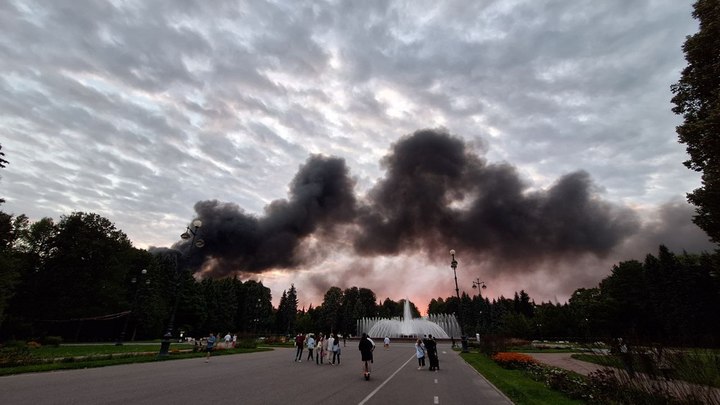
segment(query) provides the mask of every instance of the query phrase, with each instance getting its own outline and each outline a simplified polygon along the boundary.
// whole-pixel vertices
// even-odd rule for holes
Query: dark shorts
[[[213,347],[206,347],[206,350],[204,351],[208,352],[208,353],[213,351]]]
[[[363,361],[373,361],[373,356],[372,352],[361,352],[362,360]]]

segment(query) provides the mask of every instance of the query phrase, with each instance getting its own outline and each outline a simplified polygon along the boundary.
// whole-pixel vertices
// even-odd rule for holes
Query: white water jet
[[[386,336],[395,338],[402,337],[422,337],[429,335],[440,338],[460,337],[459,326],[454,315],[433,315],[426,317],[413,319],[410,311],[409,300],[406,299],[404,304],[403,317],[390,319],[380,318],[364,318],[357,321],[358,334],[366,333],[371,337],[382,338]]]

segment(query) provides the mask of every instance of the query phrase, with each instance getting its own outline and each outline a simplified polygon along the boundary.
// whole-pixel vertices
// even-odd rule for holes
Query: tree
[[[680,143],[684,143],[691,158],[684,163],[688,168],[702,173],[702,186],[688,194],[688,201],[697,207],[694,222],[709,235],[713,242],[720,243],[720,62],[717,57],[720,53],[720,0],[698,0],[694,5],[693,17],[699,21],[699,31],[686,39],[683,49],[688,64],[682,72],[680,80],[671,87],[673,94],[674,112],[683,116],[684,122],[676,128]]]
[[[343,335],[356,334],[356,322],[360,317],[354,312],[358,309],[359,291],[357,287],[344,289],[343,296],[343,301],[341,307],[341,316],[339,330]]]
[[[341,289],[337,287],[330,287],[324,296],[322,307],[322,313],[323,331],[330,332],[337,332],[339,318],[342,301],[342,295],[343,293]]]
[[[616,264],[612,270],[612,274],[600,282],[600,299],[608,317],[608,332],[615,336],[627,335],[636,336],[643,330],[644,325],[648,319],[645,305],[648,295],[647,287],[643,265],[634,259]]]
[[[297,308],[298,304],[297,293],[296,289],[292,283],[289,291],[283,291],[279,304],[277,312],[275,329],[279,333],[286,335],[290,335],[294,334],[298,316],[298,312]]]
[[[116,338],[119,332],[116,322],[101,320],[105,316],[120,313],[128,309],[127,274],[136,264],[139,250],[133,248],[126,235],[120,231],[107,219],[95,214],[78,212],[62,217],[57,225],[47,218],[29,226],[19,224],[16,240],[12,246],[20,263],[20,281],[8,307],[8,332],[21,336],[41,336],[52,329],[58,334],[70,333],[78,339],[81,329],[84,338],[99,339]],[[80,326],[80,319],[97,318]]]
[[[0,327],[5,317],[5,312],[10,300],[14,296],[15,289],[20,277],[20,273],[18,269],[18,260],[17,255],[12,248],[15,238],[17,234],[14,228],[14,222],[12,216],[0,211]]]

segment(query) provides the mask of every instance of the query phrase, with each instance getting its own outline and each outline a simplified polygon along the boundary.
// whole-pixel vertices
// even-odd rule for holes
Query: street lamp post
[[[486,289],[487,287],[484,281],[480,281],[479,277],[478,279],[477,277],[473,282],[472,288],[477,289]],[[480,292],[479,290],[478,292]]]
[[[473,281],[472,288],[474,289],[478,289],[479,296],[482,298],[481,289],[486,289],[487,287],[484,281],[480,281],[479,277],[474,280]],[[477,325],[478,330],[480,329],[480,325],[481,319],[477,322],[478,327]],[[478,331],[476,335],[478,342],[479,340],[479,332]],[[482,311],[479,311],[479,314],[482,319]]]
[[[461,337],[461,341],[462,353],[468,353],[468,342],[463,329],[462,308],[462,302],[460,298],[459,289],[457,279],[456,271],[458,262],[455,258],[455,250],[451,248],[450,253],[452,258],[451,263],[451,267],[453,270],[456,289],[456,293],[458,300],[458,318],[460,330]]]
[[[175,276],[176,280],[175,287],[175,300],[166,332],[163,336],[160,349],[159,356],[168,356],[174,327],[175,317],[179,303],[180,293],[180,286],[181,280],[179,276],[180,262],[175,255]],[[181,239],[186,240],[191,239],[189,248],[181,255],[180,259],[182,259],[191,251],[193,247],[202,248],[205,244],[202,238],[197,238],[200,227],[201,229],[202,224],[201,220],[197,219],[192,222],[193,230],[188,225],[185,232],[181,234]]]
[[[126,317],[124,323],[123,328],[119,337],[115,344],[117,346],[123,345],[123,343],[127,328],[129,319],[134,312],[137,304],[138,296],[140,289],[142,285],[141,280],[147,273],[147,269],[142,269],[140,273],[139,280],[135,276],[131,280],[132,285],[136,283],[139,285],[136,286],[134,296],[129,313]],[[145,283],[146,285],[150,283],[150,280],[146,280]]]

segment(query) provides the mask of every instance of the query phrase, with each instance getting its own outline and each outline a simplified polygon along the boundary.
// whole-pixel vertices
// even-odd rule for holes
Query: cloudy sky
[[[379,299],[408,297],[424,311],[430,298],[455,293],[448,249],[457,249],[459,288],[470,293],[473,279],[487,282],[486,296],[496,297],[524,289],[537,301],[563,301],[577,288],[595,286],[618,261],[644,257],[662,243],[677,251],[711,249],[704,234],[691,223],[692,208],[685,203],[684,194],[699,186],[699,176],[681,165],[687,157],[673,130],[680,119],[671,112],[670,89],[685,64],[681,48],[686,36],[697,31],[689,0],[668,0],[347,1],[43,1],[0,1],[0,143],[9,163],[0,173],[0,195],[7,200],[1,209],[37,220],[83,210],[110,218],[140,248],[172,246],[193,217],[205,221],[202,275],[220,277],[234,274],[262,281],[272,289],[275,300],[294,282],[303,305],[316,304],[329,285],[372,287]]]

